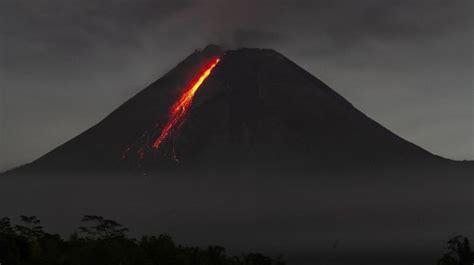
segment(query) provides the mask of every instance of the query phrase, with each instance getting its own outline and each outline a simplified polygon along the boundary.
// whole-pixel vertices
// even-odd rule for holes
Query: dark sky
[[[432,152],[452,159],[474,159],[473,62],[473,20],[471,0],[390,0],[284,1],[280,0],[264,1],[248,0],[230,1],[204,0],[200,1],[182,0],[157,1],[149,0],[47,0],[0,0],[1,83],[0,106],[0,171],[32,160],[90,127],[130,97],[161,76],[194,50],[214,42],[228,48],[244,46],[274,48],[305,68],[340,93],[365,113],[396,133]]]

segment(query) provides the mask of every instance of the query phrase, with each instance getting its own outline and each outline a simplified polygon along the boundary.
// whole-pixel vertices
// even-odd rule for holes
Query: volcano
[[[473,163],[448,160],[432,154],[394,134],[358,110],[340,95],[306,71],[274,50],[245,48],[225,51],[214,44],[191,54],[169,72],[127,101],[96,125],[35,161],[0,176],[0,207],[3,215],[12,216],[28,213],[49,217],[49,223],[59,231],[71,223],[71,217],[89,213],[117,217],[140,236],[161,231],[173,235],[187,244],[205,246],[212,244],[224,245],[235,253],[248,252],[250,248],[286,256],[290,264],[431,264],[439,254],[439,244],[455,231],[472,232],[472,211]]]
[[[432,154],[396,135],[362,113],[332,89],[293,62],[274,50],[245,48],[225,51],[214,45],[209,45],[205,49],[192,53],[168,73],[126,102],[96,125],[30,164],[19,169],[32,172],[47,171],[108,171],[113,170],[151,172],[167,169],[197,169],[216,168],[231,169],[250,167],[297,168],[305,170],[317,170],[325,168],[381,167],[392,165],[443,163],[447,160]]]

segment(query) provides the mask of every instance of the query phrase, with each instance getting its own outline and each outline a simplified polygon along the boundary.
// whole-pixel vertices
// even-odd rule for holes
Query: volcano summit
[[[168,73],[119,107],[102,121],[88,130],[30,164],[19,169],[31,172],[50,171],[86,171],[137,170],[148,172],[163,169],[221,168],[226,169],[248,167],[313,170],[336,168],[401,166],[409,164],[446,163],[450,161],[434,155],[399,137],[366,116],[321,81],[276,51],[268,49],[252,49],[246,48],[224,51],[216,45],[210,45],[201,51],[195,51]]]

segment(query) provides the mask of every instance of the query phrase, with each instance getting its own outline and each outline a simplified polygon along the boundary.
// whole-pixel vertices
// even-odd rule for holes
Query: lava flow
[[[190,107],[194,96],[196,92],[202,84],[211,73],[214,68],[219,63],[220,59],[216,57],[211,60],[209,64],[207,64],[199,74],[184,91],[180,98],[174,103],[170,109],[169,119],[163,128],[158,138],[154,142],[152,146],[154,149],[158,149],[163,142],[174,129],[178,127],[182,122],[186,114]]]

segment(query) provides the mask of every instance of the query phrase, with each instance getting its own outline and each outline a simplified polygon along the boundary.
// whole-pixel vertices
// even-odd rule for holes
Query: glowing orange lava
[[[186,114],[190,107],[194,96],[196,92],[202,84],[211,73],[214,67],[219,63],[220,59],[216,57],[212,59],[210,63],[204,67],[197,77],[189,86],[183,93],[180,98],[176,101],[170,109],[170,113],[169,118],[166,124],[163,128],[159,136],[155,141],[152,146],[153,148],[158,149],[163,142],[173,130],[181,124]]]

